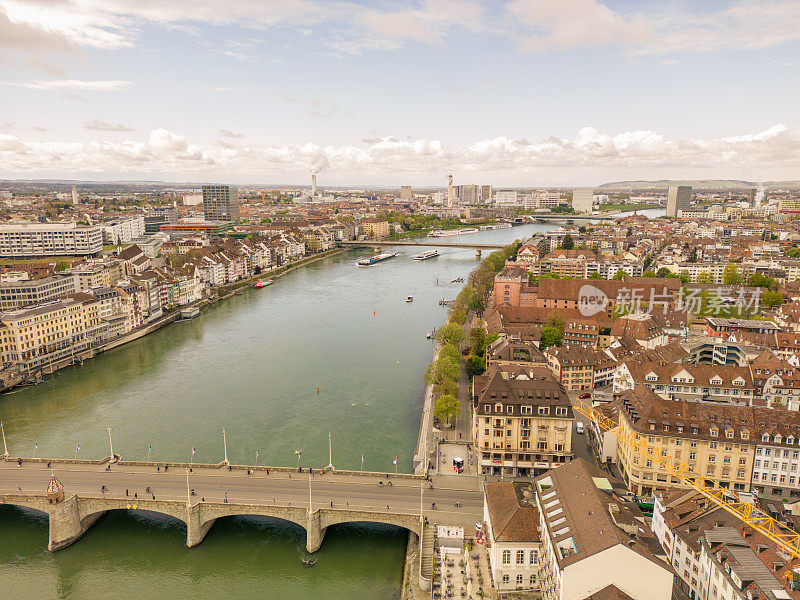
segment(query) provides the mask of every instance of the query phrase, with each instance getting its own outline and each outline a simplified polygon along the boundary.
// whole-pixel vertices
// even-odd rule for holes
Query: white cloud
[[[133,82],[129,81],[115,80],[98,81],[76,80],[71,79],[67,80],[62,79],[60,80],[37,80],[30,82],[0,82],[0,85],[12,86],[38,90],[65,90],[104,91],[119,91],[124,90],[132,86]]]
[[[694,53],[736,49],[754,50],[800,39],[800,3],[795,0],[736,0],[723,9],[708,8],[704,3],[627,3],[624,8],[612,9],[606,0],[511,0],[496,2],[489,0],[409,0],[404,3],[365,3],[318,0],[125,0],[65,0],[34,2],[27,0],[0,0],[0,49],[25,52],[73,52],[80,48],[114,49],[134,46],[143,27],[156,25],[171,31],[185,31],[197,36],[201,26],[233,25],[250,29],[293,27],[301,37],[312,34],[338,52],[355,54],[370,50],[396,50],[409,43],[440,44],[461,31],[517,40],[522,51],[555,52],[576,48],[602,46],[621,47],[628,55]],[[231,47],[221,53],[237,60],[248,60],[248,55]]]
[[[224,137],[233,138],[243,138],[244,134],[226,129],[220,129],[218,132],[220,136]]]
[[[225,142],[202,146],[189,143],[185,137],[165,129],[154,129],[144,141],[129,140],[96,142],[24,141],[13,135],[0,134],[0,163],[3,176],[18,177],[34,172],[51,175],[78,173],[110,174],[127,173],[136,176],[173,172],[184,178],[218,175],[251,180],[255,177],[262,180],[295,172],[301,177],[311,169],[326,170],[329,178],[345,177],[354,182],[379,179],[385,181],[417,176],[433,182],[451,170],[475,172],[490,180],[516,178],[522,183],[543,175],[591,172],[610,180],[627,173],[647,177],[656,172],[678,173],[689,169],[712,176],[736,177],[744,168],[791,177],[800,159],[800,131],[778,124],[761,132],[713,139],[692,138],[671,140],[656,132],[646,130],[606,134],[587,126],[570,138],[551,137],[535,142],[520,138],[500,137],[478,141],[466,147],[448,148],[438,140],[402,140],[393,136],[367,140],[365,145],[320,146],[315,144],[272,146],[245,143],[235,145]]]
[[[131,128],[119,123],[113,124],[96,118],[83,123],[83,128],[90,130],[103,131],[126,132],[134,131]]]

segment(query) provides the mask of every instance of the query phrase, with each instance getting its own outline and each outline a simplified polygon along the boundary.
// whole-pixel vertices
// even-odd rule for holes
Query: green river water
[[[189,460],[195,446],[194,462],[217,462],[223,459],[222,428],[226,430],[229,461],[253,464],[258,449],[259,464],[296,465],[295,451],[300,449],[302,466],[322,467],[328,463],[328,432],[333,438],[333,464],[338,468],[359,469],[363,452],[365,470],[393,471],[392,459],[398,457],[400,471],[410,471],[423,400],[422,374],[435,349],[425,333],[444,322],[447,313],[437,300],[455,297],[463,284],[450,284],[451,278],[464,277],[477,265],[474,250],[440,249],[440,257],[420,262],[410,257],[424,248],[401,247],[401,256],[364,269],[353,264],[368,251],[352,251],[309,265],[276,280],[275,285],[218,303],[193,320],[175,323],[144,338],[48,377],[44,383],[0,396],[0,411],[11,456],[37,456],[72,457],[80,443],[79,458],[98,458],[109,455],[106,427],[112,427],[114,451],[127,459],[146,459],[151,445],[151,460]],[[275,519],[239,517],[219,519],[200,546],[185,549],[185,528],[180,522],[147,513],[112,511],[95,524],[80,541],[57,553],[47,553],[47,517],[0,505],[0,599],[193,599],[246,598],[379,600],[399,597],[406,535],[401,529],[368,524],[330,527],[312,570],[302,567],[306,536],[301,528]],[[451,238],[446,241],[510,242],[554,226],[532,225]]]

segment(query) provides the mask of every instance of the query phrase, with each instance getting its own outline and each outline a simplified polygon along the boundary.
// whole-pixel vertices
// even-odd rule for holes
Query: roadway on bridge
[[[187,501],[186,469],[175,465],[166,472],[150,466],[111,465],[111,470],[106,471],[106,465],[52,462],[53,470],[64,486],[67,495],[75,494],[83,498],[129,498],[133,504],[139,498],[176,501]],[[309,507],[309,476],[307,468],[303,473],[271,470],[269,475],[261,468],[248,475],[246,470],[221,468],[193,467],[189,477],[189,487],[196,491],[191,501],[224,502],[227,493],[228,503],[276,506]],[[322,474],[317,471],[310,478],[312,509],[328,507],[364,510],[418,515],[420,510],[420,480],[389,476],[328,473]],[[434,522],[470,527],[483,519],[483,496],[474,477],[439,476],[434,479],[434,488],[423,482],[423,513]],[[51,475],[45,463],[23,462],[21,467],[15,460],[0,461],[0,493],[44,496]],[[378,481],[391,481],[392,485],[379,486]],[[101,485],[106,485],[106,492],[101,492]],[[437,509],[431,509],[435,501]]]

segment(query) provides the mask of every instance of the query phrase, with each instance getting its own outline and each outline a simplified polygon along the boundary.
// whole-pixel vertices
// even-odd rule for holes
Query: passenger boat
[[[392,258],[396,257],[399,253],[383,253],[374,256],[357,261],[357,266],[371,266],[379,262]]]
[[[438,250],[429,250],[431,251],[426,251],[419,254],[413,256],[413,260],[420,261],[425,260],[439,256]]]
[[[268,279],[264,280],[260,280],[255,283],[254,286],[255,289],[260,289],[267,286],[271,285],[273,283],[273,279]]]
[[[440,229],[431,231],[428,235],[428,237],[447,237],[457,235],[464,235],[476,233],[480,230],[476,228],[462,228],[460,229],[444,230]]]

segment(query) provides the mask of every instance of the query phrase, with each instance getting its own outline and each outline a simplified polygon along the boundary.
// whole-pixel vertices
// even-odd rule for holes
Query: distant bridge
[[[353,247],[372,247],[395,246],[410,246],[445,247],[462,248],[479,250],[497,250],[505,248],[508,244],[464,243],[455,243],[432,241],[430,240],[445,239],[452,239],[450,238],[425,238],[425,241],[400,241],[378,240],[345,241],[339,242],[339,245]]]
[[[187,528],[187,548],[200,543],[218,518],[240,515],[268,516],[292,522],[306,529],[308,552],[314,552],[320,547],[327,527],[341,523],[368,522],[388,524],[404,528],[419,536],[424,532],[423,518],[434,501],[440,506],[435,512],[437,523],[463,525],[482,520],[483,497],[476,485],[465,489],[442,489],[438,483],[433,490],[424,478],[417,475],[315,470],[266,467],[229,466],[224,464],[202,464],[80,460],[12,459],[0,457],[0,503],[30,508],[47,514],[49,518],[49,551],[57,551],[75,542],[108,510],[142,510],[167,515],[183,522]],[[46,494],[52,470],[63,487],[64,499],[53,503]]]

